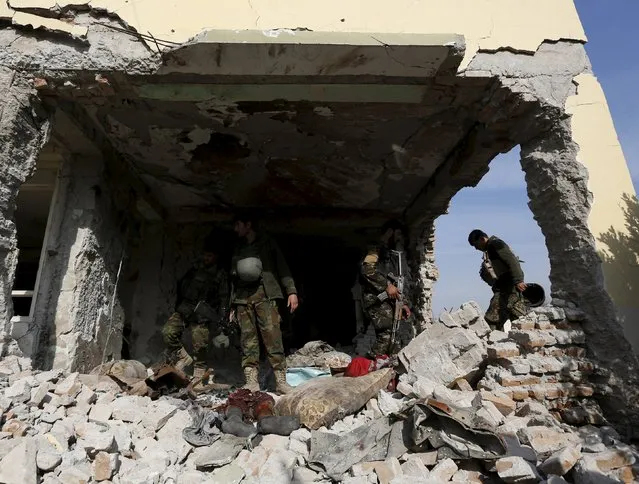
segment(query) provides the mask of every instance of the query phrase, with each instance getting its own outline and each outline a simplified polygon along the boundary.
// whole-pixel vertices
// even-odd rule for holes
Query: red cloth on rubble
[[[363,376],[367,374],[374,369],[374,362],[364,357],[356,357],[351,360],[344,373],[344,376],[351,377],[356,377]]]

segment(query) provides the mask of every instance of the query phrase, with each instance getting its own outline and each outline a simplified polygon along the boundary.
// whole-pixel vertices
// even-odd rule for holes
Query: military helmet
[[[239,279],[245,282],[257,282],[260,278],[262,274],[263,267],[262,262],[259,258],[255,257],[249,257],[238,260],[236,268],[236,272]]]

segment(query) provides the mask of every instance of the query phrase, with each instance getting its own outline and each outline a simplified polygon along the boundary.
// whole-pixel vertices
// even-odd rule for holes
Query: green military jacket
[[[188,319],[192,316],[196,306],[201,301],[205,302],[223,318],[226,313],[229,301],[229,288],[228,277],[225,271],[216,265],[210,267],[206,267],[202,264],[198,263],[186,273],[184,277],[178,282],[178,295],[177,299],[176,310]]]
[[[492,235],[487,242],[486,251],[497,277],[496,286],[501,287],[510,287],[515,285],[524,281],[524,274],[518,258],[504,241]]]
[[[297,292],[289,267],[279,247],[271,237],[263,233],[258,233],[256,238],[251,244],[244,240],[237,246],[233,254],[231,270],[232,274],[232,304],[245,304],[248,297],[256,293],[260,286],[262,286],[267,299],[271,300],[284,298],[282,287],[288,296]],[[263,269],[260,281],[253,283],[246,283],[241,281],[236,277],[238,260],[254,256],[261,260]]]

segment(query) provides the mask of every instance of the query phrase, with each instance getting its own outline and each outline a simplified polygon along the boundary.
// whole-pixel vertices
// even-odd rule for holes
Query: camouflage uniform
[[[274,370],[287,370],[280,325],[281,319],[278,309],[278,301],[284,298],[282,286],[285,290],[287,295],[296,294],[296,289],[288,266],[281,251],[273,239],[265,234],[258,234],[252,244],[244,242],[236,248],[231,266],[235,275],[238,260],[254,256],[261,260],[263,268],[260,280],[254,283],[243,282],[237,277],[233,276],[233,290],[232,303],[235,308],[241,332],[242,368],[252,367],[257,369],[259,362],[259,342],[258,331],[262,338],[269,361]]]
[[[490,302],[489,307],[485,315],[485,320],[490,324],[501,328],[507,320],[514,320],[526,314],[527,310],[523,296],[515,286],[524,281],[524,274],[518,258],[504,241],[494,236],[489,238],[485,251],[498,279],[492,286],[494,294]]]
[[[229,295],[228,290],[228,279],[225,271],[215,266],[206,267],[202,265],[198,265],[190,270],[182,279],[178,286],[178,298],[175,311],[169,318],[162,331],[168,352],[174,354],[182,348],[182,337],[187,326],[191,327],[195,366],[205,366],[206,352],[209,342],[209,324],[218,323],[226,316]],[[199,301],[206,302],[218,316],[216,321],[209,321],[194,313],[195,308]]]
[[[362,290],[362,303],[364,315],[368,323],[373,325],[376,335],[376,341],[370,351],[368,356],[372,357],[383,354],[391,355],[397,353],[400,348],[398,335],[396,335],[395,342],[392,342],[392,330],[394,315],[395,300],[388,299],[382,302],[377,296],[385,291],[390,281],[387,276],[391,272],[396,273],[395,265],[389,250],[383,245],[370,247],[361,265],[360,275]],[[403,266],[407,267],[404,259]]]

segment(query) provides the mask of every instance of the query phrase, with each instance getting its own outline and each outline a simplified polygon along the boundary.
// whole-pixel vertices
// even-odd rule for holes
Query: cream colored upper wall
[[[413,33],[451,33],[464,35],[467,43],[467,53],[461,68],[466,67],[478,50],[494,50],[506,48],[533,53],[544,40],[572,39],[586,41],[585,35],[572,0],[397,0],[393,2],[382,0],[203,0],[172,1],[168,0],[77,0],[72,2],[58,2],[59,6],[83,4],[115,14],[141,34],[151,33],[156,38],[182,43],[203,31],[211,29],[236,30],[263,30],[269,36],[269,30],[303,28],[315,31]],[[0,0],[15,8],[50,8],[56,4],[55,0]],[[7,5],[0,5],[0,18],[10,18],[13,14]],[[52,19],[43,19],[44,28],[56,28],[60,26]],[[21,16],[13,22],[22,23],[30,20]]]
[[[571,116],[573,139],[579,146],[578,160],[588,168],[589,176],[589,188],[593,195],[593,204],[589,220],[590,229],[600,245],[600,248],[605,249],[599,241],[600,236],[612,227],[625,233],[625,220],[622,197],[625,194],[634,195],[635,191],[630,174],[613,122],[603,90],[596,77],[591,74],[582,74],[573,79],[577,86],[577,94],[567,99],[566,110]]]

